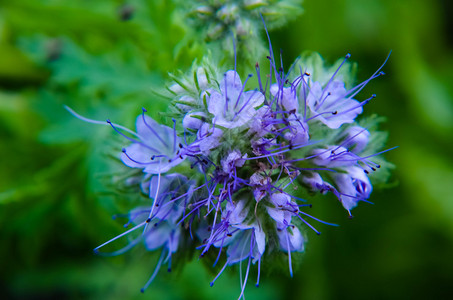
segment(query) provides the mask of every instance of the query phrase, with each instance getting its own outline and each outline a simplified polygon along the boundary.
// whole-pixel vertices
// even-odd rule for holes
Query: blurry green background
[[[103,120],[108,118],[133,128],[134,119],[143,106],[154,112],[166,110],[167,105],[152,93],[168,80],[167,72],[188,68],[196,57],[201,58],[200,46],[195,44],[180,45],[187,31],[180,17],[172,13],[179,5],[165,0],[127,1],[0,0],[0,299],[236,299],[240,292],[238,271],[224,273],[211,289],[208,282],[214,277],[196,258],[181,271],[168,274],[164,269],[143,296],[139,291],[153,270],[157,257],[139,248],[119,257],[105,258],[91,254],[93,248],[122,231],[121,222],[110,219],[113,214],[124,212],[131,208],[124,199],[112,196],[106,183],[115,166],[110,158],[118,139],[109,127],[82,123],[62,108],[67,104],[87,117]],[[326,1],[304,0],[304,15],[283,28],[271,33],[274,49],[282,48],[287,65],[304,50],[318,51],[331,63],[349,52],[358,64],[358,79],[363,80],[377,69],[391,49],[393,53],[384,69],[387,75],[373,81],[361,95],[375,93],[379,96],[365,108],[365,114],[377,113],[388,118],[380,127],[390,132],[388,146],[400,147],[384,155],[397,166],[388,188],[374,191],[371,198],[375,205],[362,204],[353,211],[355,218],[349,220],[343,209],[330,198],[320,198],[312,214],[342,225],[338,227],[318,226],[323,233],[320,237],[309,231],[306,252],[292,280],[285,271],[264,272],[261,287],[255,288],[251,281],[246,293],[246,299],[445,299],[453,294],[453,157],[453,5],[451,1],[413,0],[336,0]]]

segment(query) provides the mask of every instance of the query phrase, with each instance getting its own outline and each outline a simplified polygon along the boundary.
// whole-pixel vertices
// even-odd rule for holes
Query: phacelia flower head
[[[136,132],[107,121],[109,125],[125,139],[125,146],[118,156],[127,168],[139,170],[129,182],[133,193],[140,195],[144,204],[130,210],[128,225],[133,224],[131,229],[96,248],[97,250],[125,235],[135,236],[125,250],[143,241],[147,250],[162,252],[156,268],[143,290],[150,285],[162,264],[168,263],[170,269],[172,259],[192,247],[200,258],[222,267],[210,284],[212,285],[229,266],[238,264],[241,269],[245,268],[239,299],[243,296],[251,268],[257,268],[256,284],[258,286],[262,267],[272,263],[273,254],[282,255],[288,262],[289,274],[293,274],[292,256],[304,251],[308,238],[307,229],[320,233],[313,223],[333,225],[309,214],[312,204],[307,203],[313,193],[329,194],[341,204],[350,215],[353,208],[371,197],[375,175],[387,170],[390,165],[378,156],[386,151],[381,149],[382,134],[376,130],[376,119],[357,120],[373,96],[361,98],[359,92],[373,79],[381,75],[380,69],[359,85],[352,85],[343,68],[350,71],[349,54],[334,69],[325,67],[320,57],[298,60],[289,73],[285,73],[283,66],[278,67],[270,50],[270,74],[261,74],[260,65],[256,65],[256,81],[252,82],[249,76],[242,81],[236,69],[217,71],[217,67],[206,65],[193,67],[191,76],[175,76],[169,88],[172,106],[170,126],[157,123],[143,111],[136,119]],[[234,22],[234,16],[226,13],[240,2],[221,3],[216,13],[224,11],[224,22]],[[70,110],[75,115],[88,122],[101,123],[81,117]]]

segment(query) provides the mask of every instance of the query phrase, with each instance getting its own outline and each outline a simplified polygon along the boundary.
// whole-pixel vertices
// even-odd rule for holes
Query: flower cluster
[[[180,244],[193,245],[198,251],[199,256],[212,259],[214,264],[223,262],[220,272],[212,281],[211,286],[227,266],[243,262],[247,265],[240,296],[242,298],[252,263],[257,265],[257,286],[259,282],[261,264],[271,252],[280,251],[288,258],[289,271],[292,276],[291,256],[295,252],[303,252],[306,239],[303,234],[304,226],[320,233],[311,223],[315,221],[332,225],[310,215],[307,210],[312,206],[299,196],[301,190],[320,194],[332,193],[341,205],[349,212],[362,201],[367,201],[372,191],[369,174],[381,167],[378,149],[373,146],[374,132],[356,122],[356,117],[362,113],[364,107],[375,95],[361,101],[356,99],[359,92],[373,79],[383,74],[380,67],[374,74],[360,84],[352,86],[342,70],[350,68],[348,55],[333,69],[311,64],[309,59],[297,61],[287,73],[277,66],[272,56],[268,57],[270,65],[270,73],[262,77],[260,65],[256,64],[256,79],[251,73],[243,82],[235,69],[220,73],[210,66],[195,67],[192,76],[177,79],[169,88],[173,96],[174,117],[172,126],[160,125],[143,111],[136,119],[136,133],[109,121],[109,125],[131,143],[122,149],[121,160],[127,166],[141,171],[135,178],[147,200],[147,205],[131,210],[128,215],[129,223],[135,225],[131,229],[98,247],[96,251],[105,245],[125,235],[140,231],[125,250],[143,240],[148,250],[161,249],[162,253],[154,273],[144,287],[148,287],[163,263],[171,265],[172,255],[185,251]],[[250,82],[256,84],[254,89],[249,88]]]

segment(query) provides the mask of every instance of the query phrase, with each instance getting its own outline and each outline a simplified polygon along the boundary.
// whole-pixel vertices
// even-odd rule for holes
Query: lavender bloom
[[[348,92],[345,88],[344,83],[339,81],[331,81],[323,88],[319,82],[315,82],[311,85],[309,93],[306,98],[306,102],[311,112],[311,118],[319,120],[330,128],[335,129],[346,123],[352,123],[358,114],[362,113],[363,109],[361,103],[348,96]]]
[[[127,247],[116,252],[121,253],[142,240],[149,251],[161,249],[162,254],[155,270],[143,289],[151,283],[163,263],[171,264],[172,255],[186,250],[181,245],[194,245],[202,259],[212,259],[213,266],[222,261],[224,266],[210,284],[212,285],[228,266],[246,264],[245,278],[241,278],[241,293],[239,298],[243,297],[251,265],[258,265],[257,286],[259,282],[261,264],[269,263],[267,254],[280,251],[288,258],[289,272],[292,276],[292,255],[305,250],[305,227],[321,234],[307,219],[334,226],[308,214],[306,209],[312,206],[294,190],[302,187],[309,197],[313,192],[334,195],[349,213],[361,201],[367,201],[373,188],[367,174],[381,167],[373,158],[384,151],[373,146],[374,132],[359,126],[356,119],[370,99],[360,102],[353,98],[371,80],[381,75],[380,69],[368,79],[348,91],[345,78],[339,75],[344,62],[327,77],[323,66],[316,68],[309,66],[312,73],[322,70],[322,75],[303,73],[303,66],[299,67],[300,75],[285,74],[282,67],[278,68],[270,50],[271,74],[263,85],[260,67],[256,64],[257,86],[250,90],[245,87],[250,76],[243,83],[236,71],[230,70],[223,74],[214,72],[215,66],[193,67],[193,77],[174,78],[175,84],[171,86],[174,122],[172,128],[158,123],[143,113],[137,119],[135,133],[109,122],[114,129],[132,143],[122,151],[121,160],[126,166],[143,170],[144,174],[125,179],[129,186],[139,188],[146,204],[131,210],[128,216],[135,226],[96,249],[139,229],[144,229]],[[101,123],[79,116],[74,113],[79,118],[92,123]],[[368,124],[361,125],[367,128],[374,128]],[[126,136],[124,130],[134,137]]]
[[[237,167],[242,167],[245,163],[245,158],[247,158],[247,154],[246,154],[242,156],[239,150],[233,150],[225,158],[221,160],[222,169],[226,174],[230,174]]]
[[[345,209],[349,211],[357,205],[359,201],[368,199],[372,191],[372,186],[368,178],[361,168],[355,167],[354,166],[346,168],[347,173],[341,173],[333,175],[335,183],[338,187],[339,192],[341,193],[340,200]]]
[[[297,90],[293,87],[280,87],[279,84],[273,84],[270,88],[270,92],[273,97],[280,100],[279,103],[282,107],[282,108],[288,112],[291,112],[298,113],[299,103],[297,95]]]
[[[309,173],[301,177],[302,182],[309,190],[313,192],[318,191],[324,194],[329,191],[333,190],[333,186],[328,183],[323,181],[322,177],[316,172],[307,172]]]
[[[355,153],[359,153],[363,151],[366,147],[368,143],[370,135],[369,131],[365,129],[358,126],[353,126],[348,128],[345,132],[345,140],[342,144],[343,147],[347,148],[351,151]]]
[[[217,279],[223,272],[228,265],[239,263],[245,260],[248,260],[246,272],[244,281],[239,298],[243,295],[247,281],[251,263],[258,262],[259,268],[261,263],[261,258],[265,250],[265,243],[266,237],[264,232],[258,222],[249,220],[249,209],[245,207],[247,200],[241,200],[236,203],[227,202],[225,209],[222,214],[222,219],[218,226],[212,230],[210,238],[206,242],[206,250],[212,244],[216,247],[221,249],[227,246],[227,259],[222,269],[210,284],[212,286]],[[259,272],[258,274],[258,282],[259,280]]]
[[[185,116],[182,123],[184,128],[195,130],[199,130],[200,128],[203,124],[203,120],[207,117],[205,113],[201,112],[190,112],[185,115]]]
[[[148,181],[144,182],[141,186],[145,193],[149,195],[150,198],[154,199],[153,207],[151,207],[149,217],[157,218],[161,220],[165,220],[170,221],[170,223],[176,224],[190,201],[193,193],[193,187],[195,183],[184,176],[180,174],[168,174],[164,176],[154,175]]]
[[[203,154],[208,155],[212,149],[216,148],[220,145],[220,141],[223,135],[223,131],[215,126],[205,123],[203,123],[200,128],[197,134],[197,139],[191,144],[187,147],[188,151],[192,152],[194,154]]]
[[[265,197],[270,190],[270,188],[272,180],[269,176],[264,176],[258,172],[255,172],[250,178],[250,184],[253,188],[253,194],[256,201],[258,202]]]
[[[181,232],[180,227],[170,220],[178,214],[170,215],[167,220],[167,216],[160,214],[165,218],[161,220],[157,215],[151,221],[147,222],[148,225],[144,233],[144,240],[147,250],[152,251],[163,247],[171,254],[176,252],[178,248]],[[150,207],[138,207],[130,212],[130,220],[135,224],[141,224],[146,221],[152,208]]]
[[[144,113],[137,117],[136,126],[138,140],[134,140],[132,144],[123,150],[121,157],[122,162],[129,167],[140,168],[146,173],[157,174],[167,172],[173,167],[181,163],[183,159],[176,155],[177,146],[180,142],[180,138],[176,134],[175,130],[164,125],[159,124],[151,118],[147,116]]]
[[[208,111],[214,115],[215,124],[227,128],[232,128],[239,127],[250,122],[256,113],[256,108],[264,102],[264,95],[258,91],[245,91],[239,76],[235,71],[229,70],[231,71],[226,72],[224,78],[220,83],[220,93],[214,90],[210,90],[210,96],[208,96]]]
[[[349,166],[355,164],[360,158],[350,152],[345,148],[341,146],[330,146],[326,149],[313,149],[313,163],[320,166],[324,166],[332,168],[337,167]]]
[[[252,258],[254,263],[259,260],[265,251],[265,235],[263,231],[256,221],[250,224],[245,221],[250,211],[244,208],[246,201],[242,200],[235,206],[228,202],[225,212],[225,216],[228,216],[228,222],[234,232],[231,237],[227,235],[223,243],[223,246],[228,246],[227,254],[228,258],[228,262],[230,265],[248,258]]]

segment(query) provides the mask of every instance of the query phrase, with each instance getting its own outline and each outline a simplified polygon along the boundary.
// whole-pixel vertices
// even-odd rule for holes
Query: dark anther
[[[376,165],[376,168],[380,168],[381,166],[380,165]]]
[[[256,61],[255,68],[259,68],[259,63],[257,62]]]
[[[281,66],[278,70],[278,72],[283,72],[283,68]]]
[[[167,272],[171,272],[171,268],[169,267],[167,270]]]
[[[333,114],[331,115],[335,115],[339,112],[335,111],[331,113]]]
[[[148,218],[146,221],[146,223],[150,223],[151,222],[151,218]]]
[[[148,112],[146,111],[148,110],[142,107],[142,111],[144,112]]]
[[[122,148],[122,152],[125,153],[126,153],[126,149],[124,148]]]
[[[351,55],[349,52],[348,54],[346,54],[345,58],[348,59],[352,56]]]
[[[230,233],[228,233],[227,236],[230,237],[233,235]]]
[[[179,155],[180,159],[183,159],[182,155]]]
[[[305,71],[304,75],[308,76],[312,75],[310,73],[306,72]]]
[[[111,123],[110,119],[108,119],[105,121],[109,124],[111,124]]]
[[[289,111],[289,114],[295,114],[296,113],[296,109],[293,109]]]
[[[182,148],[183,148],[183,146],[180,142],[179,144],[179,147]]]
[[[155,155],[154,154],[151,158],[151,160],[154,160],[155,159]]]
[[[270,60],[272,58],[270,56],[266,56],[266,58]]]
[[[376,168],[372,167],[370,168],[374,171],[376,171]]]
[[[368,174],[370,173],[366,170],[364,170],[365,175],[366,174]]]

